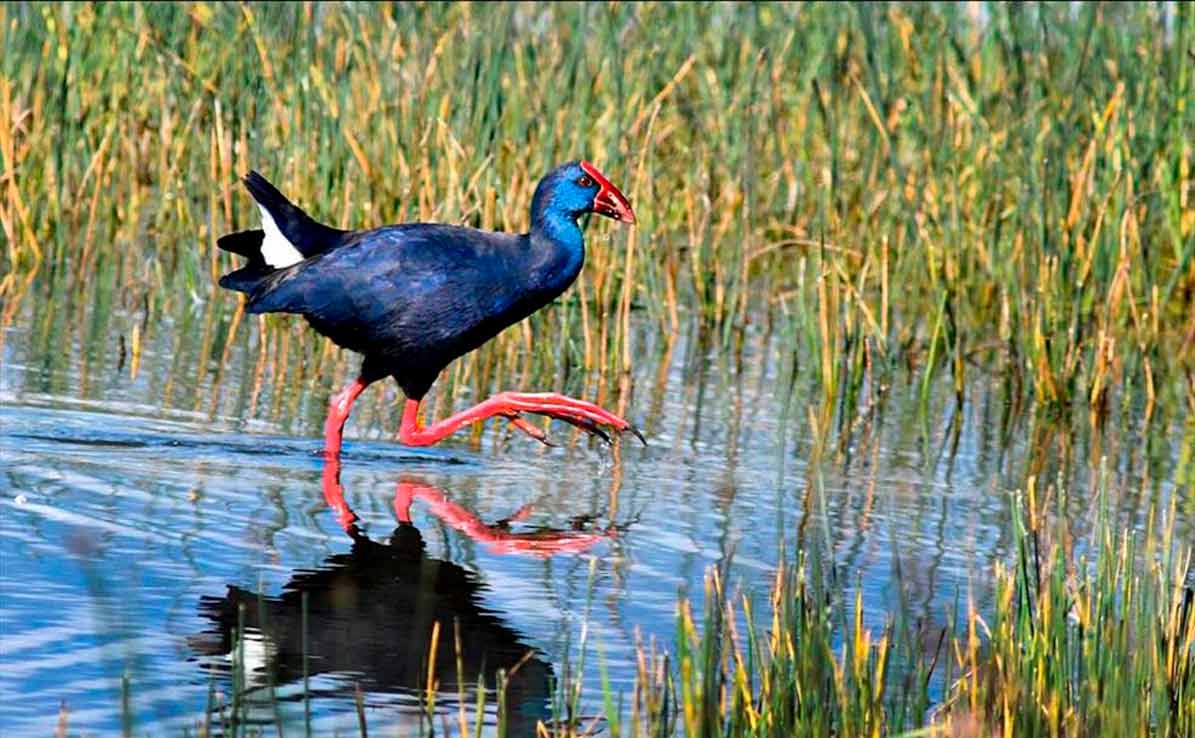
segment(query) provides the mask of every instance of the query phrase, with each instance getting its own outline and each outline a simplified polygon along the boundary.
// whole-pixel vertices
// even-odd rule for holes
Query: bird
[[[585,260],[585,245],[579,217],[592,212],[630,225],[637,221],[629,201],[592,162],[578,159],[555,167],[540,180],[531,199],[529,232],[517,234],[439,223],[406,223],[361,230],[343,230],[319,223],[287,198],[257,171],[248,171],[242,181],[260,211],[261,227],[219,237],[217,247],[248,260],[243,266],[219,278],[219,286],[246,295],[246,313],[289,313],[303,316],[311,328],[339,346],[364,356],[358,376],[331,398],[324,427],[324,455],[330,458],[340,455],[343,430],[354,402],[369,385],[392,376],[406,397],[398,433],[398,442],[410,446],[432,446],[467,425],[500,416],[536,440],[552,446],[546,432],[524,418],[531,413],[561,420],[612,443],[611,434],[631,433],[646,445],[642,433],[628,421],[595,404],[556,393],[505,391],[427,427],[420,420],[420,405],[443,368],[555,300],[577,279]]]

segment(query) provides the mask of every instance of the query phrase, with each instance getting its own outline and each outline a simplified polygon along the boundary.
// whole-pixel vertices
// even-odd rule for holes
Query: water
[[[915,386],[894,388],[883,412],[867,415],[848,437],[838,433],[814,464],[816,442],[806,420],[814,403],[799,383],[790,395],[766,335],[749,336],[742,375],[735,375],[685,335],[661,364],[641,361],[630,415],[648,431],[648,448],[629,441],[616,452],[594,443],[548,450],[520,436],[491,432],[477,448],[463,435],[435,449],[411,450],[386,441],[396,422],[394,389],[374,390],[350,426],[341,470],[324,465],[317,435],[328,387],[296,397],[252,387],[257,348],[245,338],[228,358],[179,335],[214,335],[228,320],[199,305],[156,325],[118,308],[103,325],[71,320],[43,301],[26,309],[4,335],[0,398],[0,719],[4,736],[46,736],[64,711],[72,733],[179,735],[227,714],[233,700],[249,724],[324,735],[357,733],[359,699],[373,734],[399,734],[418,723],[434,622],[440,622],[435,662],[442,720],[474,722],[478,677],[492,688],[499,670],[514,670],[507,693],[512,735],[526,735],[549,714],[555,680],[584,675],[583,713],[599,715],[601,666],[616,690],[630,691],[636,642],[672,644],[678,596],[701,604],[706,573],[729,562],[730,586],[755,597],[766,593],[783,547],[825,551],[849,592],[860,586],[873,628],[898,610],[932,633],[968,594],[984,606],[992,562],[1009,553],[1011,493],[1032,470],[1067,482],[1069,509],[1079,530],[1094,513],[1100,455],[1117,492],[1107,501],[1130,526],[1143,526],[1150,507],[1179,496],[1179,535],[1191,536],[1192,496],[1172,483],[1184,429],[1173,427],[1141,436],[1130,419],[1086,444],[1008,417],[999,381],[976,375],[961,415],[945,399],[919,414]],[[144,323],[147,337],[135,378],[130,365],[129,328]],[[462,678],[458,680],[454,623],[460,624]],[[643,357],[657,339],[645,332]],[[492,701],[482,720],[495,720]]]

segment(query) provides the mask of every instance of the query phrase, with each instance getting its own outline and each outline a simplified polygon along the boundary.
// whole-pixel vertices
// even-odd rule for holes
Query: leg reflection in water
[[[396,517],[400,524],[411,525],[410,511],[414,501],[418,500],[427,504],[431,513],[455,529],[497,553],[527,553],[545,558],[560,553],[578,553],[616,536],[616,528],[612,526],[600,531],[546,529],[516,533],[509,530],[509,524],[525,518],[530,512],[530,507],[525,507],[506,519],[492,524],[485,523],[473,513],[450,499],[442,490],[421,482],[405,479],[397,483],[393,505]],[[351,536],[358,535],[356,525],[358,518],[347,505],[339,478],[340,466],[339,459],[326,460],[323,473],[323,489],[325,500],[336,514],[339,522]]]
[[[463,689],[466,707],[476,705],[478,680],[494,690],[500,671],[508,677],[505,705],[509,735],[534,735],[536,722],[550,717],[552,666],[483,601],[485,586],[476,574],[456,564],[427,555],[423,537],[411,522],[411,505],[417,500],[446,524],[498,552],[526,553],[542,557],[586,550],[614,533],[556,529],[513,534],[505,521],[488,525],[433,486],[410,480],[399,481],[393,506],[399,523],[387,542],[373,541],[360,530],[356,514],[348,507],[339,478],[339,460],[328,460],[323,473],[323,496],[354,543],[350,551],[329,557],[317,569],[296,571],[278,596],[267,596],[230,585],[224,597],[201,597],[200,610],[217,628],[192,640],[192,646],[202,655],[232,655],[239,645],[244,660],[241,704],[260,702],[256,721],[270,722],[277,716],[276,705],[268,705],[270,689],[298,700],[305,673],[318,684],[316,695],[341,699],[324,707],[340,714],[358,687],[367,694],[367,706],[385,705],[386,723],[395,719],[394,704],[413,721],[421,709],[416,698],[426,686],[430,665],[439,684],[438,704],[455,712],[458,696]],[[490,690],[486,699],[492,711],[496,699]]]

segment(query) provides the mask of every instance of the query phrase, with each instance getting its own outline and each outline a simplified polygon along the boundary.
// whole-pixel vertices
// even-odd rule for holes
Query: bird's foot
[[[636,427],[624,419],[594,404],[555,393],[532,393],[504,392],[494,398],[500,404],[514,426],[546,445],[554,445],[548,440],[546,432],[528,422],[521,414],[537,414],[566,422],[608,443],[612,443],[611,435],[606,431],[607,427],[620,434],[630,432],[646,446],[646,440]]]
[[[646,445],[644,437],[632,424],[594,404],[553,393],[531,393],[505,392],[491,397],[472,407],[426,427],[419,420],[419,400],[408,399],[399,430],[399,442],[413,446],[427,446],[435,443],[466,425],[494,417],[504,417],[520,430],[546,445],[552,445],[545,431],[529,422],[523,415],[536,414],[566,422],[608,442],[612,442],[610,430],[616,433],[630,432]]]

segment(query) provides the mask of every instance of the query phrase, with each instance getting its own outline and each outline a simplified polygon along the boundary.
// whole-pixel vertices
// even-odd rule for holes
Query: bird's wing
[[[367,344],[387,344],[396,349],[418,350],[422,347],[452,346],[456,340],[509,314],[525,291],[518,277],[524,272],[527,256],[526,237],[458,227],[429,224],[412,224],[367,231],[343,246],[280,271],[251,299],[249,312],[288,312],[306,315],[317,328],[341,344],[362,352]],[[343,342],[333,332],[344,335]]]

